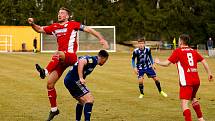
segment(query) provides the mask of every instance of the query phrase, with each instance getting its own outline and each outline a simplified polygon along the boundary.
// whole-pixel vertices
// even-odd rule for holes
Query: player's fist
[[[213,81],[213,76],[211,75],[209,75],[208,79],[209,81]]]
[[[33,24],[34,23],[34,19],[32,18],[28,18],[28,22],[29,24]]]
[[[161,63],[160,62],[160,60],[156,57],[154,62],[157,64]]]

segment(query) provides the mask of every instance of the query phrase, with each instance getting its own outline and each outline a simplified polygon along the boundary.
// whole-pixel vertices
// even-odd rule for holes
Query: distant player
[[[67,67],[72,65],[77,61],[77,57],[76,52],[78,47],[77,40],[77,34],[78,30],[90,33],[91,34],[98,38],[99,42],[103,45],[105,49],[109,48],[107,41],[104,39],[102,35],[93,29],[90,28],[81,24],[81,23],[74,21],[69,21],[70,15],[70,10],[67,10],[69,9],[61,7],[58,13],[58,22],[56,23],[50,24],[52,25],[41,27],[43,26],[36,25],[33,18],[28,18],[29,23],[36,32],[49,34],[57,37],[58,49],[54,55],[53,54],[52,59],[49,63],[45,69],[44,69],[37,64],[36,65],[36,69],[40,72],[40,76],[43,80],[49,73],[49,77],[47,83],[48,95],[50,102],[51,106],[51,110],[49,115],[48,120],[49,121],[56,115],[60,113],[57,107],[56,100],[57,95],[54,87],[56,82],[61,76],[64,71]]]
[[[145,47],[145,41],[144,39],[140,39],[139,41],[138,39],[138,48],[137,48],[133,51],[132,60],[132,66],[134,70],[135,74],[137,74],[138,78],[139,86],[140,93],[139,98],[143,98],[144,94],[144,74],[147,74],[148,77],[153,79],[155,82],[157,88],[159,92],[162,96],[167,97],[167,95],[166,93],[162,91],[159,80],[156,75],[155,71],[154,70],[155,68],[153,64],[154,64],[153,59],[151,53],[151,51],[149,47]],[[136,65],[135,62],[135,58],[136,60]]]
[[[76,121],[80,121],[81,119],[82,111],[84,107],[84,109],[85,121],[90,121],[91,113],[93,105],[94,99],[88,88],[86,86],[86,76],[90,74],[94,69],[97,65],[98,65],[102,66],[107,60],[109,55],[106,50],[101,50],[98,54],[98,56],[81,56],[78,61],[73,67],[67,74],[64,80],[64,83],[66,87],[70,93],[78,102],[76,108]]]
[[[172,63],[177,65],[179,77],[180,87],[180,92],[181,106],[182,108],[185,121],[192,121],[191,114],[191,112],[188,106],[188,103],[190,99],[192,102],[193,109],[194,109],[198,118],[198,121],[204,121],[202,113],[199,102],[196,98],[196,94],[200,85],[200,80],[198,74],[197,63],[200,62],[202,63],[205,69],[208,74],[208,80],[211,81],[213,77],[206,61],[196,50],[194,50],[188,46],[188,42],[190,41],[190,37],[186,34],[182,34],[179,38],[179,43],[178,41],[179,48],[173,51],[172,55],[166,60],[161,62],[159,59],[155,59],[155,63],[162,66],[168,66]]]

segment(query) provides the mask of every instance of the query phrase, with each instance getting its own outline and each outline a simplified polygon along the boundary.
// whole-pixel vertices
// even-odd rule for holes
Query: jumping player
[[[73,67],[67,74],[64,80],[64,83],[66,87],[70,93],[78,102],[76,108],[76,121],[80,121],[81,119],[82,111],[84,107],[84,111],[85,121],[90,121],[91,113],[93,105],[94,100],[92,95],[86,86],[86,76],[90,74],[94,69],[97,65],[98,65],[102,66],[107,60],[109,55],[106,50],[101,50],[98,54],[98,56],[81,56],[78,61]]]
[[[152,58],[151,51],[149,47],[145,47],[145,41],[144,39],[140,39],[139,41],[138,39],[138,48],[137,48],[133,51],[132,60],[132,66],[134,70],[135,74],[139,75],[138,76],[139,87],[140,93],[139,98],[143,98],[144,94],[144,74],[146,73],[148,77],[153,79],[155,82],[157,88],[159,92],[162,96],[167,97],[167,94],[163,91],[162,91],[159,80],[156,75],[155,71],[154,70],[155,68],[153,64],[154,63]],[[135,58],[136,60],[136,65],[135,62]]]
[[[90,33],[91,34],[98,38],[98,39],[101,45],[102,44],[105,49],[109,48],[107,41],[104,39],[102,35],[93,29],[83,25],[81,23],[74,21],[69,21],[70,15],[70,10],[66,8],[63,7],[59,9],[58,16],[58,23],[54,23],[48,26],[44,26],[44,27],[38,25],[34,23],[34,19],[32,18],[28,18],[29,23],[36,32],[49,34],[51,35],[55,35],[57,38],[58,47],[58,51],[52,56],[52,60],[49,63],[45,69],[44,69],[37,64],[36,63],[36,68],[39,73],[40,73],[40,77],[43,79],[49,74],[48,80],[47,83],[48,96],[50,101],[51,106],[51,110],[49,116],[48,121],[52,119],[55,115],[59,114],[59,110],[57,109],[56,98],[57,96],[55,88],[54,89],[55,84],[62,74],[67,67],[72,65],[77,61],[77,57],[76,53],[78,44],[77,43],[77,34],[78,30]]]
[[[185,34],[181,34],[178,42],[179,48],[175,49],[172,54],[167,60],[163,61],[159,61],[158,57],[155,59],[155,63],[162,66],[168,66],[172,63],[177,65],[179,77],[180,87],[180,92],[181,106],[182,108],[185,121],[192,121],[191,114],[191,112],[188,106],[188,103],[190,99],[192,102],[192,106],[195,111],[198,118],[198,121],[204,121],[202,113],[199,102],[196,98],[196,94],[200,85],[200,80],[198,74],[197,63],[200,62],[202,63],[205,69],[208,74],[208,80],[212,82],[213,77],[206,61],[196,50],[194,50],[188,46],[188,42],[190,41],[190,37]]]

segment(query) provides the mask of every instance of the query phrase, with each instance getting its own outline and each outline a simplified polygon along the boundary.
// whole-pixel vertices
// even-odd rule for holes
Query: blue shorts
[[[156,75],[155,71],[151,68],[146,68],[148,69],[138,69],[138,78],[139,78],[143,77],[145,73],[147,74],[148,78],[152,78],[157,76]]]
[[[69,71],[66,76],[64,80],[64,84],[65,86],[73,97],[76,98],[77,98],[81,97],[90,92],[84,84],[81,84],[80,80],[79,79],[78,75],[74,74],[70,71]]]

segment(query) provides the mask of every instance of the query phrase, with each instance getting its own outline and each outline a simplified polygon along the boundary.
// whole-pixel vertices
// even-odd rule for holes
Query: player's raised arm
[[[209,81],[213,81],[213,77],[208,65],[205,59],[204,58],[201,62],[203,65],[205,69],[208,74],[208,79]]]
[[[83,76],[83,70],[85,65],[87,64],[87,60],[83,58],[83,59],[78,60],[78,72],[79,78],[82,84],[85,84],[86,82],[86,81]]]
[[[28,18],[28,22],[36,32],[40,33],[44,33],[46,32],[42,29],[44,28],[34,23],[34,19],[32,18]]]
[[[85,26],[84,28],[84,32],[87,32],[93,35],[98,38],[101,45],[103,45],[104,49],[109,49],[109,47],[108,43],[100,33],[93,29],[89,27]]]

